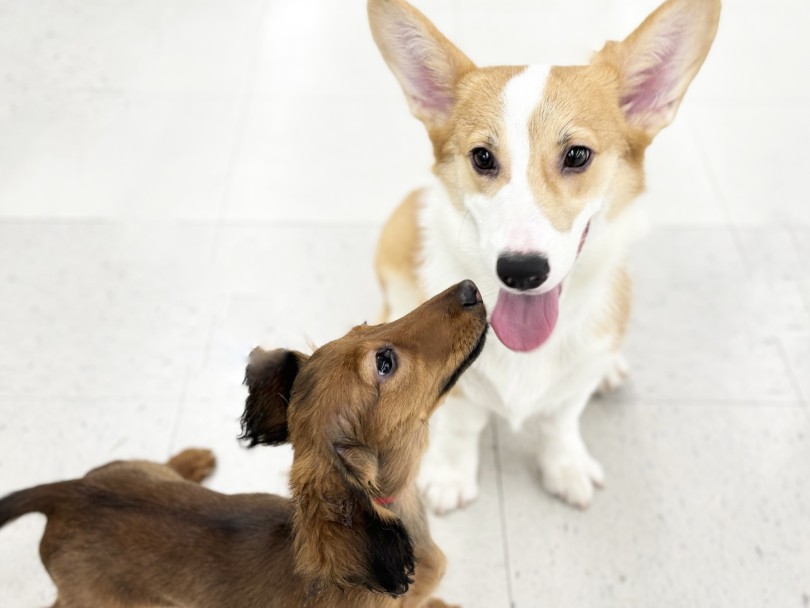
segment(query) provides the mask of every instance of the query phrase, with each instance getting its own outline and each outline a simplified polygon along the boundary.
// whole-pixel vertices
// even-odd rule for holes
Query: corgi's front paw
[[[461,468],[446,464],[423,466],[416,482],[429,508],[439,515],[447,513],[466,506],[477,498],[479,491],[476,470],[466,471]]]
[[[593,499],[595,489],[604,485],[604,473],[601,465],[587,453],[580,454],[563,454],[543,455],[538,460],[542,475],[543,485],[547,491],[573,506],[583,509],[588,507]]]
[[[616,390],[622,386],[628,377],[629,370],[627,362],[622,354],[616,353],[614,359],[602,380],[597,390],[597,394],[602,395],[606,395]]]

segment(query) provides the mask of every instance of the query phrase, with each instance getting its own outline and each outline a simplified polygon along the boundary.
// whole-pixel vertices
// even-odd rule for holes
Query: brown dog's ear
[[[370,589],[396,595],[406,592],[413,573],[414,559],[411,540],[401,521],[388,510],[372,503],[381,495],[377,479],[379,465],[377,455],[367,447],[360,445],[336,445],[335,450],[344,468],[345,480],[355,501],[362,513],[363,529],[367,535],[366,546],[366,558],[368,570],[364,584]]]
[[[296,570],[309,579],[341,586],[361,586],[376,592],[397,596],[407,592],[414,572],[415,562],[412,540],[400,519],[389,509],[373,501],[378,494],[376,455],[363,445],[340,445],[335,447],[330,463],[320,457],[317,462],[303,458],[294,463],[291,480],[295,507],[294,515]]]
[[[357,501],[361,524],[360,532],[365,534],[365,543],[366,551],[365,560],[367,571],[361,574],[361,584],[372,590],[396,596],[406,593],[413,580],[415,561],[412,541],[401,521],[389,510],[374,504],[367,493],[363,493],[362,498],[358,496]]]
[[[352,486],[344,488],[340,495],[330,491],[325,494],[294,494],[294,515],[296,570],[306,578],[316,582],[333,584],[339,587],[360,586],[376,592],[397,596],[407,592],[412,581],[415,565],[413,545],[410,536],[400,520],[389,510],[373,503],[369,495]]]
[[[359,490],[366,492],[373,496],[379,496],[379,488],[377,484],[378,463],[377,456],[364,445],[335,445],[335,452],[344,468],[346,480],[351,484],[355,484]]]
[[[288,429],[287,410],[291,392],[296,376],[308,357],[298,352],[281,349],[266,351],[257,347],[250,354],[244,381],[249,390],[241,420],[242,432],[239,439],[249,441],[249,448],[259,444],[270,445],[278,445],[288,441]]]

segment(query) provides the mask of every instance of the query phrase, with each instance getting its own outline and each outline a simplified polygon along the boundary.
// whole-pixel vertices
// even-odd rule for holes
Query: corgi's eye
[[[497,171],[497,166],[494,155],[487,149],[483,147],[476,147],[471,152],[472,165],[479,174],[491,174]]]
[[[384,349],[376,354],[375,362],[377,371],[380,376],[385,376],[390,374],[395,369],[396,363],[393,351],[390,349]]]
[[[572,146],[566,153],[563,162],[564,168],[577,169],[582,169],[589,163],[592,153],[590,149],[583,146]]]

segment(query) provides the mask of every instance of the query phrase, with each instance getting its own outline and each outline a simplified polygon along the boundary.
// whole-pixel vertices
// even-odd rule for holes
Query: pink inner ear
[[[659,114],[669,109],[677,100],[674,96],[683,73],[679,64],[682,39],[678,31],[674,30],[667,36],[657,40],[657,48],[652,49],[651,56],[630,59],[630,72],[628,76],[628,86],[621,100],[621,105],[627,117],[646,114]],[[643,63],[651,65],[634,73],[632,69],[633,64]]]
[[[414,65],[411,80],[415,90],[414,99],[425,109],[445,112],[449,109],[450,103],[445,87],[439,84],[437,76],[429,67],[422,65]]]
[[[447,93],[447,81],[448,75],[444,75],[437,71],[437,67],[446,67],[440,57],[432,56],[431,49],[432,42],[426,39],[420,30],[407,23],[403,23],[395,34],[400,54],[406,60],[402,63],[405,67],[404,76],[409,84],[408,92],[414,102],[424,109],[442,112],[446,112],[451,104],[451,100]],[[438,66],[430,67],[431,60]]]

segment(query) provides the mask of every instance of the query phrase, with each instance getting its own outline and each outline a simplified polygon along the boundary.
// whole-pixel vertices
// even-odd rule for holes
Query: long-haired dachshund
[[[481,351],[487,327],[485,307],[473,282],[465,281],[441,293],[398,321],[378,326],[360,326],[308,356],[291,350],[252,351],[245,375],[249,393],[242,419],[243,437],[252,445],[291,442],[295,451],[291,474],[292,500],[265,494],[223,495],[196,484],[214,467],[213,456],[207,450],[186,450],[164,465],[141,461],[120,461],[95,469],[81,479],[37,486],[0,499],[0,526],[28,512],[41,512],[49,518],[40,547],[41,559],[58,588],[57,608],[120,607],[246,608],[287,607],[442,607],[444,602],[429,598],[443,574],[445,557],[432,540],[414,480],[428,437],[427,420],[442,398]]]

